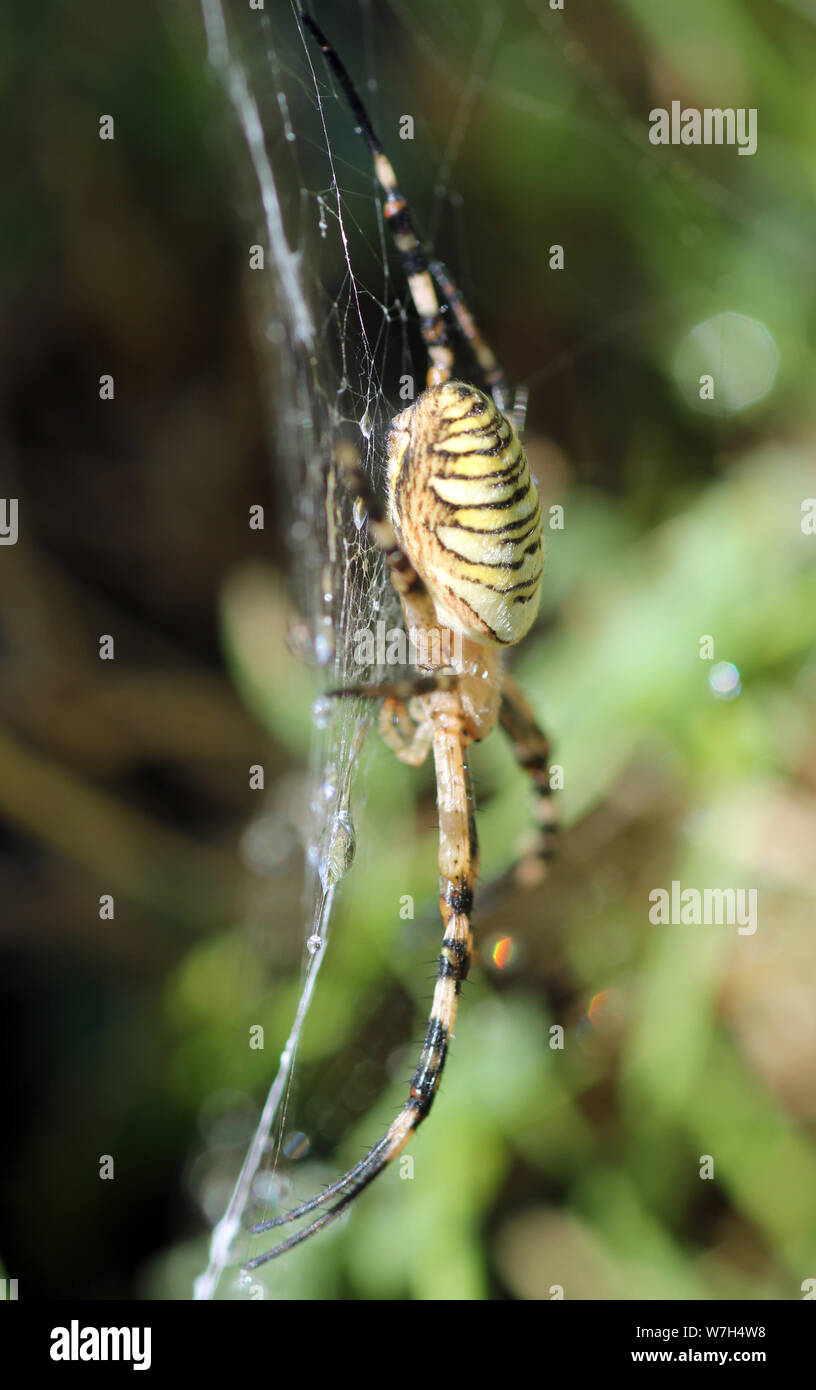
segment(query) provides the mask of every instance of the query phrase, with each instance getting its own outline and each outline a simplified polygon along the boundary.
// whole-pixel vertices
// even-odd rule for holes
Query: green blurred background
[[[547,1299],[556,1285],[571,1299],[796,1299],[816,1272],[816,566],[816,537],[802,531],[802,501],[815,497],[816,23],[806,0],[600,0],[552,13],[545,0],[336,2],[313,7],[362,87],[424,230],[456,274],[514,380],[530,384],[527,447],[547,503],[564,507],[564,529],[551,531],[540,624],[512,660],[565,768],[559,856],[543,888],[505,895],[478,919],[479,950],[437,1107],[413,1145],[414,1181],[389,1171],[359,1200],[351,1220],[263,1272],[270,1298]],[[20,497],[21,540],[1,550],[0,837],[3,1110],[0,1262],[25,1297],[188,1298],[292,1021],[303,968],[302,844],[316,676],[288,648],[287,471],[270,445],[268,423],[282,412],[271,363],[257,349],[260,292],[245,266],[258,200],[225,97],[209,69],[198,7],[43,3],[0,19],[3,122],[1,495]],[[428,1007],[437,942],[433,775],[402,768],[372,735],[354,800],[358,837],[289,1098],[277,1181],[304,1196],[361,1156],[400,1103]],[[259,22],[234,5],[292,238],[322,327],[320,381],[338,383],[337,307],[349,301],[336,235],[316,236],[332,182],[310,69],[290,6],[276,2]],[[385,289],[377,201],[364,151],[341,104],[323,105],[344,198],[364,324],[375,335],[402,292],[396,260]],[[509,864],[531,818],[526,786],[498,736],[473,757],[485,880]],[[758,149],[651,147],[647,113],[671,104],[758,109]],[[651,925],[648,893],[671,884],[758,889],[759,928]],[[401,363],[423,370],[417,334],[393,312],[379,364],[391,410]],[[116,635],[116,661],[98,661],[99,634]],[[264,798],[247,784],[252,763],[268,769]],[[115,114],[115,142],[96,139],[101,113]],[[116,376],[116,401],[98,402],[101,373]],[[347,320],[343,342],[359,365],[360,332]],[[397,120],[413,112],[415,140],[397,143]],[[261,502],[268,528],[248,530],[248,506]],[[99,920],[101,893],[115,894],[115,921]],[[703,372],[715,376],[715,401],[698,399]],[[99,1180],[100,1155],[114,1155],[115,1180]],[[248,1028],[261,1023],[266,1050],[248,1048]],[[552,244],[565,246],[565,270],[548,268]],[[398,915],[404,893],[416,897],[414,921]],[[286,141],[281,93],[297,139]]]

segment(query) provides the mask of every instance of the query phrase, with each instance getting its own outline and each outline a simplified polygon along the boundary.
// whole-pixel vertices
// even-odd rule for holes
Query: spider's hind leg
[[[553,848],[553,839],[557,830],[557,823],[552,801],[549,773],[550,744],[547,738],[540,728],[517,682],[510,675],[505,675],[499,715],[501,726],[511,743],[516,760],[530,776],[537,796],[536,808],[537,834],[513,870],[513,876],[522,886],[531,886],[543,880],[546,875]]]

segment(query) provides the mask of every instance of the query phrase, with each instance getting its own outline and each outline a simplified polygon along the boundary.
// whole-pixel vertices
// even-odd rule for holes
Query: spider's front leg
[[[466,751],[469,742],[461,697],[453,693],[435,697],[433,748],[436,771],[439,833],[440,909],[444,926],[443,940],[437,966],[437,978],[423,1052],[412,1086],[412,1097],[421,1098],[425,1106],[421,1118],[428,1112],[436,1090],[452,1034],[461,987],[469,972],[472,949],[471,921],[475,884],[478,871],[478,845],[474,802]]]
[[[438,1087],[453,1031],[461,987],[468,974],[472,949],[471,918],[474,887],[478,866],[478,847],[466,749],[469,739],[459,690],[439,691],[429,697],[433,727],[432,741],[436,768],[439,832],[440,907],[445,930],[437,965],[437,975],[425,1039],[411,1083],[409,1096],[385,1134],[359,1163],[323,1191],[288,1214],[260,1223],[252,1228],[254,1234],[281,1227],[334,1202],[308,1226],[272,1249],[246,1262],[244,1269],[252,1270],[282,1254],[313,1235],[338,1216],[365,1187],[406,1147],[414,1132],[429,1113]]]

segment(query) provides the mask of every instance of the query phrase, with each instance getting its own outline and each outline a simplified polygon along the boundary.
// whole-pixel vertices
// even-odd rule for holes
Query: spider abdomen
[[[525,636],[536,616],[543,565],[541,510],[537,489],[515,427],[484,392],[460,382],[450,382],[429,389],[392,422],[388,455],[391,516],[406,554],[428,587],[440,621],[474,639],[511,645]]]

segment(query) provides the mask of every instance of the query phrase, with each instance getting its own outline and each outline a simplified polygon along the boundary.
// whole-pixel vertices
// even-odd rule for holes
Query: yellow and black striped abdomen
[[[541,506],[525,454],[514,427],[486,394],[459,381],[431,388],[392,422],[388,456],[391,515],[405,552],[431,592],[440,622],[475,639],[513,645],[525,635],[536,616],[543,565]]]

